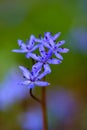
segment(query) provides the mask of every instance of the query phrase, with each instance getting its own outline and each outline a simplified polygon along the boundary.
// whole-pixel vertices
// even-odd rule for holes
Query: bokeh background
[[[66,39],[66,44],[63,46],[70,49],[69,53],[63,55],[64,59],[62,64],[58,65],[51,65],[52,70],[51,74],[47,76],[47,80],[52,84],[47,88],[47,102],[48,118],[49,130],[87,130],[87,0],[14,0],[16,1],[10,0],[0,0],[0,130],[42,130],[42,117],[41,108],[39,104],[30,97],[28,88],[24,87],[20,87],[18,84],[22,76],[18,68],[19,65],[24,65],[27,67],[31,67],[31,61],[26,59],[25,58],[24,54],[11,53],[11,50],[18,48],[17,41],[18,39],[22,39],[25,43],[27,38],[29,38],[31,34],[34,34],[37,38],[39,34],[44,34],[44,32],[49,31],[53,33],[61,32],[61,35],[58,40]],[[33,91],[36,96],[41,97],[41,89],[37,86]]]

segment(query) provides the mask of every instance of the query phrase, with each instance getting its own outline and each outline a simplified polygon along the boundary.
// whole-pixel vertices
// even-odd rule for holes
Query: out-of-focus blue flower
[[[39,107],[35,106],[33,106],[35,107],[30,109],[32,110],[26,111],[26,112],[21,114],[18,118],[19,119],[19,123],[20,123],[22,128],[25,130],[42,130],[43,129],[42,126],[43,128],[42,114],[41,109]]]
[[[61,122],[62,121],[67,122],[69,119],[72,120],[73,116],[74,118],[77,112],[78,111],[80,110],[76,108],[78,108],[78,103],[75,98],[73,93],[72,93],[69,91],[63,90],[65,89],[61,89],[58,91],[54,91],[53,93],[53,91],[49,93],[48,101],[49,107],[50,110],[54,112],[54,116],[55,114]],[[56,107],[53,106],[56,104]]]
[[[39,47],[39,44],[37,44],[35,45],[36,40],[35,42],[36,38],[33,36],[35,35],[31,35],[30,39],[26,41],[26,44],[24,44],[22,40],[18,40],[18,44],[21,49],[17,50],[13,50],[13,52],[22,53],[26,53],[26,58],[27,56],[27,54],[29,59],[29,54],[30,54],[34,51]]]
[[[73,49],[78,50],[83,53],[86,54],[87,52],[87,28],[83,27],[77,27],[79,28],[74,28],[70,31],[72,32],[69,32],[70,36],[70,38],[73,42],[74,41],[72,45]],[[71,41],[71,43],[72,43],[72,42]]]
[[[44,81],[40,81],[44,76],[46,73],[46,67],[45,70],[42,74],[41,72],[40,74],[41,68],[40,69],[36,69],[32,67],[32,71],[30,71],[26,68],[22,66],[20,66],[18,67],[22,70],[23,74],[23,75],[25,79],[22,83],[21,81],[21,84],[24,85],[28,86],[28,88],[33,88],[35,86],[44,86],[42,87],[50,85],[49,84],[49,83]],[[47,72],[48,74],[48,69]]]
[[[12,69],[14,70],[10,70],[9,74],[8,72],[5,79],[1,84],[0,82],[0,109],[3,109],[1,110],[6,109],[9,107],[13,104],[23,99],[27,96],[27,89],[25,87],[21,87],[18,85],[18,81],[19,82],[22,80],[19,74],[16,69]]]

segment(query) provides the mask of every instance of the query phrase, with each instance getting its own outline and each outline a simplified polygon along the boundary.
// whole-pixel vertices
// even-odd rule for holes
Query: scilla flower
[[[26,58],[30,58],[33,59],[34,63],[32,62],[33,63],[32,68],[32,70],[30,71],[24,67],[23,66],[19,66],[19,67],[22,71],[25,78],[25,81],[22,82],[22,84],[26,85],[30,88],[33,88],[35,86],[48,86],[49,84],[48,82],[42,81],[41,80],[42,78],[46,76],[46,75],[51,73],[50,65],[48,64],[60,64],[62,62],[63,58],[60,53],[66,53],[70,50],[66,48],[61,48],[59,47],[65,43],[65,41],[64,40],[60,41],[56,44],[56,39],[60,36],[60,32],[56,34],[53,37],[50,32],[46,32],[44,35],[44,37],[37,38],[33,35],[32,34],[29,40],[28,39],[25,45],[22,40],[18,40],[18,43],[21,49],[19,50],[13,50],[13,52],[22,53],[26,53]],[[33,52],[37,49],[39,49],[40,55],[38,53],[38,55],[34,53]],[[54,54],[57,58],[54,58],[53,55]]]
[[[31,53],[33,54],[28,54],[29,56],[30,57],[39,62],[43,64],[48,64],[46,63],[51,64],[60,64],[61,62],[61,60],[59,60],[56,58],[52,58],[52,53],[53,53],[51,49],[50,49],[47,51],[45,50],[43,45],[39,45],[39,49],[41,56],[40,56],[36,54],[35,54]]]
[[[23,72],[23,76],[25,80],[23,82],[21,82],[21,84],[27,86],[28,88],[33,88],[34,86],[48,86],[49,84],[48,82],[45,81],[40,81],[44,77],[44,72],[43,75],[42,74],[40,74],[41,69],[39,69],[38,71],[35,71],[35,70],[30,71],[26,68],[22,66],[19,66],[19,67],[22,71]],[[45,70],[46,71],[46,70]],[[46,72],[45,73],[46,73]]]
[[[17,50],[13,50],[13,52],[22,53],[26,53],[26,58],[28,54],[28,58],[29,58],[29,54],[30,54],[34,51],[39,47],[39,44],[36,44],[35,46],[35,42],[36,38],[32,35],[31,35],[30,39],[26,41],[26,45],[25,42],[24,44],[22,40],[18,40],[18,44],[21,49]]]
[[[47,48],[52,50],[52,54],[53,52],[57,58],[61,60],[63,60],[63,58],[60,53],[66,53],[70,50],[66,48],[61,48],[59,47],[65,43],[65,40],[60,41],[56,44],[55,42],[58,37],[60,36],[60,32],[56,34],[53,36],[52,36],[50,32],[46,32],[44,35],[44,37],[40,42]],[[39,40],[38,39],[38,41],[39,41]]]

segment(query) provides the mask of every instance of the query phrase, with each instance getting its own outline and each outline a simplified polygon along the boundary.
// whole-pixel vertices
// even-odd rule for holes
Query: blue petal
[[[38,62],[32,66],[32,72],[35,73],[36,76],[38,71],[38,74],[40,70],[41,72],[42,64],[41,62]]]
[[[51,71],[49,64],[48,66],[48,64],[44,64],[44,70],[47,74],[52,72]]]
[[[29,90],[30,88],[34,88],[35,86],[35,84],[34,83],[30,83],[28,86]]]
[[[32,48],[33,45],[34,47],[35,39],[34,35],[31,35],[29,40],[27,42],[28,47],[31,48]]]
[[[39,44],[35,45],[31,50],[31,51],[35,51],[38,47],[39,49]]]
[[[47,64],[45,64],[44,67],[44,72],[40,74],[37,78],[39,80],[46,76],[47,74],[51,73],[51,70],[49,65]]]
[[[50,32],[46,32],[45,35],[45,37],[48,43],[52,48],[55,44],[53,40]]]
[[[50,32],[45,32],[44,36],[45,36],[46,39],[50,38],[51,34]]]
[[[48,62],[50,64],[60,64],[61,62],[61,61],[55,58],[51,58],[53,59],[49,59]]]
[[[41,68],[42,67],[42,63],[40,62],[35,63],[32,67],[32,70],[35,69],[33,70],[37,70]]]
[[[54,53],[56,57],[62,60],[63,60],[63,57],[60,55],[62,54],[60,54],[55,51]]]
[[[12,52],[22,53],[26,53],[28,51],[26,50],[12,50]]]
[[[39,61],[40,61],[41,57],[35,54],[31,53],[28,55],[34,59],[34,60]]]
[[[54,41],[53,41],[51,37],[49,40],[49,45],[52,47],[56,46],[55,45]]]
[[[42,39],[42,43],[45,47],[50,48],[50,45],[47,43],[49,42],[47,42],[43,40]]]
[[[58,47],[64,44],[65,44],[65,40],[61,40],[63,41],[59,41],[56,45],[56,47]]]
[[[48,59],[52,57],[52,50],[51,49],[47,52],[47,56],[46,56]]]
[[[67,53],[69,50],[70,49],[64,48],[58,48],[58,52],[63,53]]]
[[[45,72],[42,73],[35,79],[39,80],[46,76],[48,74]]]
[[[18,40],[18,45],[19,45],[21,49],[26,50],[26,46],[23,42],[22,40]]]
[[[50,85],[48,82],[42,81],[37,81],[34,83],[38,86],[42,86],[42,87]]]
[[[32,82],[28,80],[26,80],[22,82],[19,84],[27,86]]]
[[[53,41],[54,41],[60,36],[61,32],[59,32],[52,37]]]
[[[19,67],[22,71],[24,76],[26,77],[24,78],[30,79],[31,74],[29,70],[22,66],[20,66]]]
[[[31,54],[31,52],[29,52],[26,54],[26,58],[30,58]]]
[[[40,45],[39,48],[40,53],[42,57],[44,56],[46,52],[44,46],[42,45]]]
[[[35,42],[40,43],[42,43],[42,40],[40,39],[35,38]]]

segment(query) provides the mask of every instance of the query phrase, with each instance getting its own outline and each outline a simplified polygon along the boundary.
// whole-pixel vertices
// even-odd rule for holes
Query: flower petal
[[[58,53],[55,51],[54,53],[56,57],[60,59],[61,60],[63,60],[63,58],[60,53]]]
[[[18,45],[19,45],[21,49],[26,50],[26,46],[23,42],[22,40],[18,40]]]
[[[45,71],[43,72],[35,79],[39,80],[46,76],[47,74]]]
[[[43,72],[36,78],[39,80],[46,76],[47,74],[51,73],[51,70],[49,65],[47,64],[45,64],[44,67],[44,72]]]
[[[30,58],[30,57],[32,53],[30,52],[29,51],[26,55],[26,58]]]
[[[52,50],[50,49],[45,55],[46,59],[48,59],[52,57]]]
[[[22,82],[19,84],[27,86],[32,82],[30,80],[26,80]]]
[[[31,35],[29,40],[27,40],[27,45],[30,49],[31,48],[34,46],[35,40],[35,36],[33,35]]]
[[[35,38],[35,42],[40,43],[42,43],[42,40],[40,39]]]
[[[46,32],[45,34],[45,38],[50,46],[53,47],[55,44],[53,40],[50,32]]]
[[[29,54],[29,58],[30,57],[37,61],[40,61],[41,57],[36,54],[32,53],[30,53],[26,56],[28,57]]]
[[[55,45],[54,41],[53,41],[51,37],[49,40],[49,45],[52,47],[56,46]]]
[[[31,74],[29,70],[22,66],[20,66],[19,67],[22,71],[24,76],[26,77],[24,78],[30,79]]]
[[[30,83],[28,86],[29,90],[30,88],[34,88],[35,86],[35,84],[34,83]]]
[[[60,36],[61,32],[59,32],[52,37],[53,41],[54,41]]]
[[[44,70],[47,74],[51,73],[51,70],[49,65],[48,64],[44,64]]]
[[[23,42],[22,40],[18,40],[18,45],[20,46],[21,50],[20,49],[18,50],[19,49],[12,50],[12,52],[23,53],[27,52],[26,46]]]
[[[64,44],[65,44],[65,40],[61,40],[63,41],[59,41],[56,45],[56,47],[58,47]]]
[[[67,53],[69,50],[70,49],[64,48],[58,48],[58,52],[63,53]]]
[[[42,67],[42,63],[40,62],[38,62],[32,66],[32,71],[37,77],[37,71],[39,73],[40,72]]]
[[[48,82],[42,81],[37,81],[34,83],[38,86],[42,86],[42,87],[50,85]]]
[[[50,48],[50,45],[47,43],[49,42],[47,42],[43,40],[42,39],[42,43],[46,48]]]
[[[34,46],[31,50],[31,51],[35,51],[38,47],[39,49],[39,45],[41,44],[38,44]]]
[[[51,32],[46,32],[45,31],[44,36],[46,40],[50,38],[51,36]]]
[[[51,58],[53,59],[49,59],[48,62],[50,64],[60,64],[61,62],[62,61],[55,58]]]
[[[16,50],[12,50],[12,52],[22,53],[26,53],[28,51],[26,50],[18,50],[14,49]]]
[[[42,57],[44,56],[46,52],[44,46],[42,45],[40,45],[39,48],[40,53]]]

